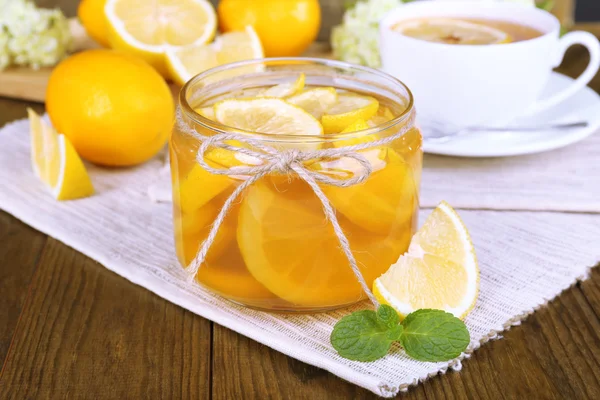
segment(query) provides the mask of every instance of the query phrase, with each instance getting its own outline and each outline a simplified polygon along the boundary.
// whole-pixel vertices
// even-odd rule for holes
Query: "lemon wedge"
[[[171,48],[166,51],[167,65],[171,78],[181,86],[195,75],[211,68],[221,65],[234,62],[260,58],[264,57],[262,46],[259,38],[253,28],[249,26],[243,31],[229,32],[217,37],[213,43],[207,45],[203,42],[199,42],[193,45],[185,47]],[[253,72],[262,66],[250,66],[246,72]],[[219,75],[221,79],[226,77],[224,72]],[[237,69],[235,73],[240,73],[241,69]]]
[[[165,57],[166,51],[192,45],[206,44],[211,41],[215,34],[217,26],[217,20],[214,8],[207,0],[176,0],[144,2],[137,0],[106,0],[105,10],[108,32],[108,39],[112,48],[119,49],[138,56],[153,66],[164,76],[168,76]]]
[[[323,134],[323,128],[317,119],[301,108],[291,104],[282,99],[270,98],[257,98],[253,99],[233,99],[217,102],[214,106],[216,120],[225,125],[246,131],[276,135],[317,136]],[[319,148],[320,143],[304,143],[294,144],[294,148],[311,149]]]
[[[446,18],[429,18],[425,19],[410,20],[396,24],[392,29],[408,36],[426,41],[450,44],[477,45],[484,45],[508,43],[512,41],[510,35],[503,31],[492,27],[481,24],[458,19]]]
[[[430,215],[412,240],[408,252],[404,255],[381,276],[375,280],[373,287],[374,294],[381,303],[391,305],[402,318],[418,309],[429,308],[445,310],[460,318],[465,317],[475,304],[477,298],[479,285],[479,271],[474,249],[467,229],[454,209],[443,201]]]
[[[265,90],[261,95],[261,97],[266,97],[285,98],[296,94],[300,92],[304,88],[305,82],[305,74],[301,73],[297,79],[293,82],[289,83],[285,83],[279,84]]]
[[[286,99],[286,101],[300,107],[318,119],[330,108],[338,102],[338,95],[335,89],[331,87],[324,87],[320,88],[316,88],[307,90]]]
[[[49,188],[53,196],[58,200],[70,200],[89,196],[94,193],[94,189],[84,165],[71,143],[66,136],[59,134],[50,126],[42,121],[39,116],[33,110],[28,109],[30,125],[31,145],[31,156],[34,172],[39,179]]]
[[[368,120],[377,113],[379,106],[378,100],[372,97],[346,93],[339,93],[338,100],[334,105],[327,109],[326,113],[321,118],[325,133],[331,133],[340,132],[359,119]]]

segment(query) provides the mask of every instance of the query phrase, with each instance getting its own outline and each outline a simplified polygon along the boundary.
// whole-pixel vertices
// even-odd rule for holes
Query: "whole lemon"
[[[169,88],[161,76],[149,65],[136,57],[107,49],[85,51],[74,55],[61,62],[53,71],[50,77],[46,94],[46,109],[55,128],[69,138],[80,156],[94,163],[110,166],[128,166],[141,163],[151,158],[164,146],[169,136],[174,119],[174,104]]]
[[[78,8],[78,16],[81,22],[89,36],[101,45],[105,47],[109,47],[107,36],[106,17],[105,18],[104,7],[107,0],[82,0]]]
[[[221,0],[218,6],[218,14],[220,27],[223,32],[243,30],[248,25],[253,26],[261,40],[266,57],[289,56],[297,56],[303,53],[316,38],[320,27],[321,13],[318,0]]]

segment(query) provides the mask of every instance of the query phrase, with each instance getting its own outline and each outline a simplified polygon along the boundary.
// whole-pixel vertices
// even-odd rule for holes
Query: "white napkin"
[[[165,161],[158,158],[136,168],[117,170],[88,166],[97,194],[89,198],[66,202],[58,202],[52,199],[32,173],[29,155],[28,121],[23,120],[8,125],[0,131],[0,207],[35,228],[61,241],[103,264],[107,268],[170,301],[297,359],[322,368],[382,396],[389,397],[451,366],[460,370],[460,359],[446,363],[426,363],[408,359],[397,346],[386,358],[370,363],[352,362],[339,357],[329,344],[329,336],[333,326],[340,317],[352,311],[370,305],[365,302],[350,308],[327,313],[308,315],[272,314],[241,307],[188,282],[174,255],[170,204],[152,202],[148,196],[148,187],[154,183]],[[472,338],[469,353],[522,319],[586,275],[589,268],[599,261],[600,215],[570,214],[541,212],[461,211],[461,215],[472,235],[481,268],[480,295],[476,306],[466,320]]]

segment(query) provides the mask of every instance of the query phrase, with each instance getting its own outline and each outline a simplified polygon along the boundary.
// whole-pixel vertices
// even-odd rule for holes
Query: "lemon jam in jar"
[[[366,298],[332,223],[335,218],[347,240],[358,267],[368,287],[407,250],[417,223],[418,199],[422,162],[422,137],[414,122],[413,98],[407,87],[393,77],[372,69],[335,61],[303,58],[245,61],[216,68],[196,76],[185,85],[180,94],[178,116],[170,143],[173,191],[175,241],[178,259],[183,266],[194,272],[197,283],[222,296],[243,305],[274,311],[319,311],[345,306]],[[217,219],[219,227],[200,265],[198,253]],[[323,201],[306,179],[310,179],[332,208],[327,214]]]

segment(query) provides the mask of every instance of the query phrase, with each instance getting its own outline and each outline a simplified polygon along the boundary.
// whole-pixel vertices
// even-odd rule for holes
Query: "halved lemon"
[[[312,115],[316,118],[319,118],[338,101],[338,95],[335,89],[331,87],[318,88],[310,89],[285,99],[290,103],[300,107]]]
[[[89,196],[94,193],[94,188],[84,165],[73,146],[66,136],[59,134],[50,126],[42,121],[39,116],[33,110],[28,109],[30,125],[31,145],[31,156],[34,173],[50,190],[53,196],[58,200],[70,200]]]
[[[183,47],[169,48],[166,52],[167,68],[172,79],[179,84],[182,85],[195,75],[208,69],[221,65],[233,62],[260,58],[264,57],[262,46],[259,38],[253,28],[249,26],[243,31],[230,32],[217,37],[213,43],[207,44],[204,42],[199,42],[189,46]],[[254,72],[257,66],[249,67],[248,72]],[[224,72],[218,77],[222,79],[226,77]],[[239,68],[236,73],[240,72]]]
[[[321,119],[325,133],[331,133],[340,132],[359,119],[368,120],[377,113],[379,106],[378,100],[372,97],[347,93],[340,93],[338,96],[338,101],[328,109]]]
[[[175,49],[191,45],[205,44],[211,41],[215,34],[217,25],[216,13],[212,5],[206,0],[166,0],[156,1],[124,0],[107,0],[104,10],[106,15],[108,34],[108,39],[112,48],[119,49],[133,54],[145,60],[157,69],[164,76],[168,76],[165,60],[165,54],[168,49]]]
[[[413,238],[408,252],[402,256],[387,272],[375,280],[373,288],[375,295],[380,302],[392,306],[402,318],[417,309],[428,308],[445,310],[461,318],[465,317],[475,304],[477,298],[479,285],[479,271],[475,252],[467,229],[454,209],[443,201],[431,214]]]
[[[499,29],[482,24],[458,19],[448,18],[427,18],[400,22],[391,28],[405,35],[426,41],[450,44],[481,45],[508,43],[512,41],[509,34]]]
[[[261,95],[261,97],[266,97],[285,98],[296,94],[300,92],[304,88],[305,82],[305,74],[301,73],[297,79],[294,82],[278,84],[265,90]]]
[[[281,298],[299,306],[337,306],[354,302],[363,298],[364,294],[351,269],[330,223],[326,220],[321,203],[308,184],[299,179],[288,180],[273,184],[270,179],[266,178],[249,187],[242,202],[238,219],[237,240],[247,268],[257,281]],[[338,219],[349,240],[351,249],[366,281],[370,284],[376,276],[394,262],[408,247],[411,235],[369,235],[339,214]]]
[[[257,98],[253,99],[233,99],[220,101],[214,105],[216,121],[228,126],[246,131],[276,135],[317,136],[323,134],[323,128],[317,119],[300,107],[290,104],[283,99],[269,98]],[[320,144],[315,140],[314,143],[304,143],[294,144],[295,148],[310,149],[319,148]]]

